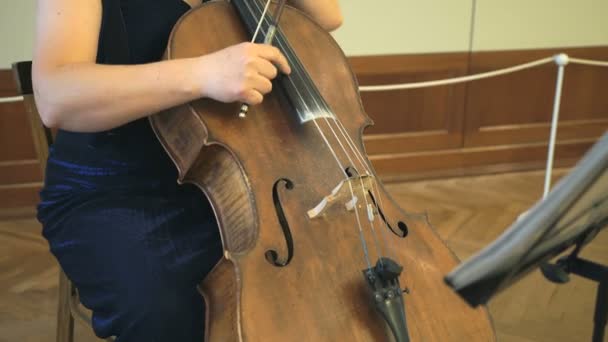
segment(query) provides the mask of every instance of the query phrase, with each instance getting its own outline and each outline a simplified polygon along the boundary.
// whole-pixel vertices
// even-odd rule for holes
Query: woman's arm
[[[201,57],[127,66],[99,65],[95,63],[102,11],[101,0],[39,0],[37,14],[37,36],[33,62],[33,80],[37,104],[42,120],[47,126],[82,132],[100,131],[110,129],[170,107],[202,97],[210,97],[223,102],[241,101],[252,104],[260,103],[264,95],[271,90],[271,81],[277,74],[276,64],[282,72],[289,73],[290,69],[285,58],[276,48],[264,45],[244,43]]]
[[[343,20],[338,0],[289,0],[290,5],[300,9],[308,14],[327,31],[333,31],[342,25]]]

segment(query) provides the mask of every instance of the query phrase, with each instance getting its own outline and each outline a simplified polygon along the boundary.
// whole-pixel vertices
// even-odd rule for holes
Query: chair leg
[[[72,316],[70,308],[70,300],[72,289],[72,284],[63,271],[60,268],[59,283],[59,300],[58,313],[56,337],[56,342],[74,342],[74,319]]]

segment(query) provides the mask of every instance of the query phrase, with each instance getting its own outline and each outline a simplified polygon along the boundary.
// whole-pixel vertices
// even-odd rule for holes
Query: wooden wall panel
[[[419,89],[376,92],[365,92],[361,94],[366,112],[374,121],[374,125],[365,132],[366,147],[369,153],[393,153],[407,151],[432,150],[458,147],[461,143],[465,85],[454,85],[450,86]],[[464,53],[450,53],[448,54],[432,54],[362,57],[352,57],[350,61],[361,85],[393,84],[398,83],[415,82],[460,76],[466,74],[468,54]]]
[[[608,89],[608,68],[604,67],[571,64],[567,66],[564,78],[563,96],[560,116],[564,121],[577,120],[606,120],[608,117],[608,97],[605,90]],[[591,50],[587,53],[582,52],[573,54],[573,56],[579,56],[594,59],[608,61],[608,48]]]
[[[34,141],[30,122],[23,101],[0,103],[0,209],[35,206],[39,199],[38,194],[42,184],[43,174]],[[0,70],[0,97],[12,97],[18,95],[11,70]]]
[[[32,142],[33,138],[31,128],[23,101],[16,102],[0,103],[0,162],[5,161],[32,160],[37,158],[36,150]]]
[[[435,87],[422,90],[389,91],[377,93],[362,93],[362,99],[367,112],[376,121],[376,127],[367,131],[364,138],[367,150],[379,174],[388,179],[424,178],[439,175],[457,175],[536,168],[543,168],[546,159],[557,67],[551,63],[544,66],[490,79],[471,82],[461,85]],[[478,52],[470,54],[451,54],[372,56],[352,58],[354,70],[362,85],[398,83],[440,79],[495,70],[552,56],[563,51],[573,57],[608,60],[608,47]],[[560,116],[556,161],[557,165],[572,165],[608,127],[608,97],[603,89],[608,88],[608,68],[567,65]]]
[[[35,182],[39,182],[42,180],[43,176],[39,161],[37,160],[29,160],[5,162],[0,162],[0,185],[10,185],[30,183]]]
[[[9,97],[17,95],[17,90],[11,70],[5,70],[0,70],[0,97]]]
[[[17,208],[32,208],[36,206],[39,201],[39,193],[42,183],[28,183],[26,184],[17,184],[10,186],[0,186],[0,209]]]
[[[371,155],[370,158],[375,168],[385,181],[396,181],[447,177],[464,176],[479,174],[507,172],[537,169],[544,169],[546,163],[547,145],[543,143],[497,146],[477,147],[413,153],[406,153],[382,155]],[[554,167],[572,166],[591,146],[593,142],[574,140],[562,142],[556,146]]]
[[[555,89],[557,67],[552,63],[543,66],[507,75],[468,83],[467,89],[465,133],[464,147],[491,146],[499,144],[534,143],[548,141]],[[608,86],[608,69],[571,64],[566,67],[560,112],[559,140],[577,138],[597,138],[608,126],[608,98],[603,90]],[[608,60],[608,47],[584,48],[480,52],[471,54],[470,73],[476,73],[499,69],[531,61],[564,52],[573,57],[603,60]]]
[[[463,84],[415,90],[389,91],[374,93],[362,93],[363,106],[375,122],[364,134],[366,149],[378,173],[386,180],[461,175],[543,168],[546,160],[549,127],[555,83],[555,66],[551,64],[539,68],[493,79]],[[351,57],[350,61],[361,85],[386,84],[442,79],[497,69],[549,56],[564,51],[575,57],[608,60],[608,47],[590,48],[463,53]],[[608,127],[608,96],[604,93],[608,86],[608,69],[595,67],[568,65],[566,73],[555,166],[573,165]],[[27,205],[33,206],[37,201],[42,179],[42,173],[24,106],[20,103],[0,104],[0,208]],[[0,70],[0,96],[15,96],[16,92],[11,73]]]

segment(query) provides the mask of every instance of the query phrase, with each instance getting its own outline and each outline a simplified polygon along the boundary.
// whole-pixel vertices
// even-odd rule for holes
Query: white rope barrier
[[[13,97],[0,97],[0,103],[9,103],[22,101],[24,100],[23,96],[15,96]]]
[[[570,56],[570,63],[574,63],[579,64],[594,66],[608,67],[608,62],[604,61],[590,60],[586,59],[572,58]]]
[[[447,79],[421,82],[384,85],[360,86],[359,91],[366,92],[400,90],[421,88],[453,84],[472,81],[487,78],[494,77],[532,68],[552,62],[557,65],[557,75],[551,126],[544,186],[543,198],[546,197],[550,190],[557,131],[565,68],[568,63],[593,66],[608,67],[608,61],[603,61],[575,58],[570,58],[565,52],[551,57],[545,58],[511,67],[483,73]]]
[[[535,67],[552,62],[555,58],[548,57],[535,61],[499,70],[472,75],[453,78],[441,80],[401,84],[389,85],[363,86],[359,87],[359,90],[365,92],[381,91],[398,90],[419,88],[436,86],[467,82],[487,78],[494,77],[527,69]]]
[[[568,57],[570,56],[562,53],[557,55],[518,65],[493,71],[471,75],[452,78],[439,80],[428,81],[409,83],[405,83],[386,85],[374,85],[360,86],[359,89],[362,92],[386,91],[411,89],[447,85],[466,82],[503,75],[523,70],[532,68],[552,62],[558,64],[557,58],[566,58],[569,63],[595,66],[608,67],[608,61],[601,61]]]
[[[553,110],[550,136],[544,188],[543,198],[547,196],[551,183],[551,175],[553,164],[560,105],[565,67],[568,63],[604,67],[608,67],[608,61],[601,61],[576,58],[572,58],[563,53],[557,55],[510,67],[493,71],[448,79],[429,81],[388,85],[359,86],[360,92],[369,92],[399,90],[422,88],[460,83],[499,76],[535,67],[553,62],[558,66]],[[24,100],[23,96],[8,97],[0,98],[0,104],[5,103],[19,102]]]

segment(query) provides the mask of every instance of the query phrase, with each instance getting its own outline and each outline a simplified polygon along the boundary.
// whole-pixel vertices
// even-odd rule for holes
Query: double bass
[[[198,287],[207,304],[205,341],[398,341],[492,341],[496,339],[486,308],[472,309],[445,285],[442,278],[457,264],[457,259],[422,216],[410,214],[399,207],[386,191],[366,155],[362,137],[364,128],[373,123],[363,109],[356,79],[343,52],[332,37],[303,13],[283,4],[269,6],[276,16],[267,15],[268,7],[256,0],[209,1],[188,12],[175,24],[165,54],[166,59],[186,58],[208,54],[245,41],[273,44],[287,57],[292,70],[290,75],[280,75],[273,82],[273,90],[260,105],[248,107],[237,103],[224,103],[204,98],[150,116],[149,120],[156,135],[178,170],[178,182],[195,184],[209,198],[219,226],[223,247],[223,257]]]

